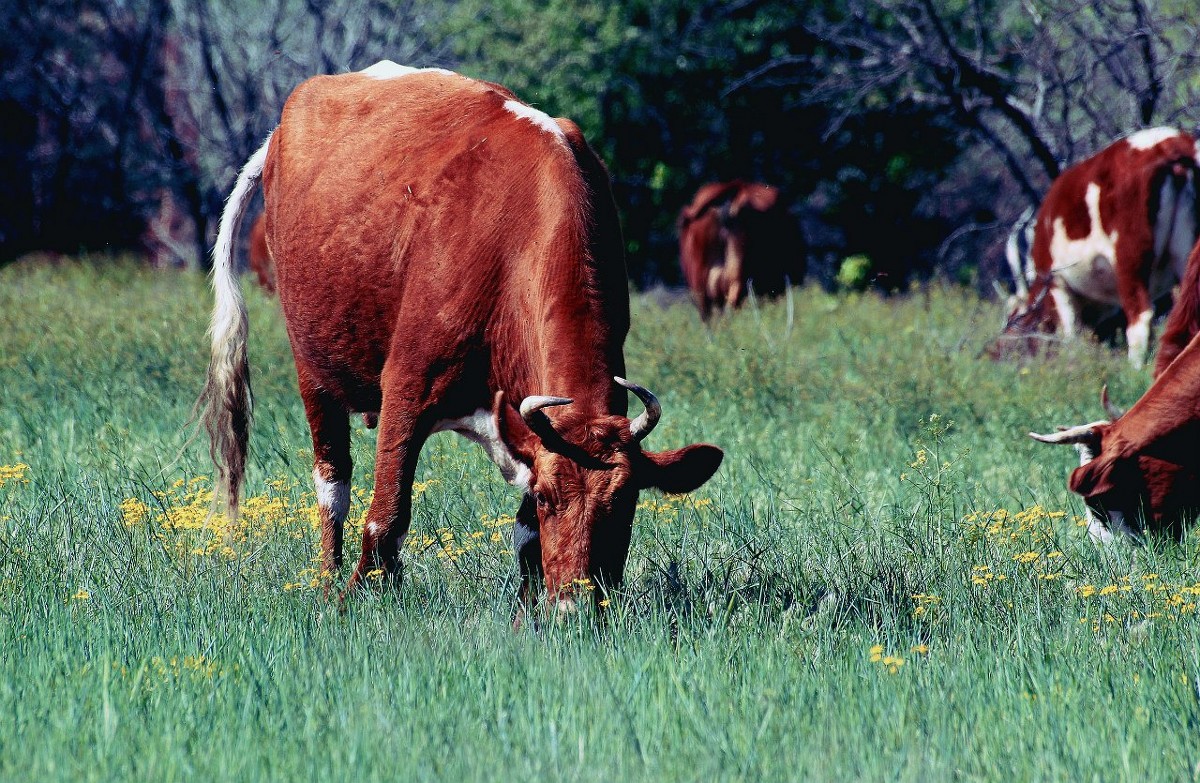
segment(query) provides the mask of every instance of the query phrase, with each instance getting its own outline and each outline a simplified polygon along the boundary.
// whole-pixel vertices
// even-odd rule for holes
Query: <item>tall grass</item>
[[[947,288],[895,299],[799,291],[790,333],[783,302],[736,314],[705,331],[691,307],[635,297],[628,375],[661,396],[665,417],[647,447],[668,448],[702,440],[720,444],[729,455],[715,480],[687,499],[643,494],[626,587],[602,624],[587,614],[537,632],[511,632],[514,574],[508,537],[518,498],[474,446],[449,434],[433,437],[423,454],[402,590],[352,600],[344,612],[325,600],[316,568],[310,445],[278,305],[251,291],[251,354],[257,402],[246,515],[236,527],[207,520],[207,450],[186,425],[205,370],[205,328],[210,298],[203,278],[121,263],[22,264],[0,270],[0,702],[0,779],[403,779],[702,780],[855,779],[1195,779],[1200,766],[1197,538],[1096,547],[1079,524],[1082,507],[1064,486],[1074,453],[1033,443],[1023,433],[1097,418],[1101,382],[1120,403],[1135,400],[1149,379],[1107,348],[1082,341],[1049,359],[993,363],[978,356],[1001,319],[996,306]],[[352,524],[360,524],[371,486],[373,431],[355,431]]]

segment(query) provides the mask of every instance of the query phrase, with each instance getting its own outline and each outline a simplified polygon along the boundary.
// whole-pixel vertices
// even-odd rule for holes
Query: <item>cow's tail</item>
[[[214,508],[223,503],[230,517],[237,515],[240,492],[245,470],[252,411],[252,396],[247,349],[248,319],[233,256],[234,245],[243,216],[261,178],[270,141],[270,136],[244,166],[228,199],[220,220],[217,240],[214,248],[212,280],[215,302],[209,331],[212,341],[210,362],[205,386],[199,401],[202,419],[210,440],[210,452],[216,471],[214,486]]]

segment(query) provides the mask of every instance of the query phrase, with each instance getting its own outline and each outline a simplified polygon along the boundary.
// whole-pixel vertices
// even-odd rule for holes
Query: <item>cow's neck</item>
[[[1107,436],[1117,439],[1122,445],[1122,450],[1130,453],[1141,452],[1195,422],[1200,416],[1200,338],[1195,338],[1155,380],[1149,389],[1128,412],[1114,423]]]
[[[627,306],[606,302],[604,290],[587,280],[559,278],[543,285],[544,296],[518,314],[512,326],[514,337],[508,344],[517,347],[523,359],[512,362],[499,362],[500,384],[514,397],[514,405],[526,395],[551,395],[571,398],[573,411],[596,416],[614,413],[625,415],[627,408],[625,393],[613,382],[613,375],[624,375],[623,351]],[[592,267],[584,266],[576,271],[590,278],[597,271]]]

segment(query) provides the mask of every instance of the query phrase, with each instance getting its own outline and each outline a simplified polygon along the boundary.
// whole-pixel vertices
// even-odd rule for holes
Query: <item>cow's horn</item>
[[[1099,421],[1091,423],[1063,429],[1051,435],[1044,435],[1032,432],[1028,433],[1030,437],[1040,442],[1057,445],[1062,444],[1081,444],[1094,443],[1099,437],[1095,430],[1100,426],[1107,426],[1110,422],[1105,421]]]
[[[532,395],[527,397],[520,403],[519,410],[521,415],[528,423],[533,423],[536,415],[544,408],[549,407],[566,405],[572,403],[574,399],[552,396]]]
[[[1114,421],[1124,415],[1124,411],[1112,404],[1108,396],[1106,383],[1102,388],[1101,395],[1101,403],[1108,416]]]
[[[635,440],[640,441],[647,437],[657,424],[661,416],[662,410],[659,402],[655,395],[646,389],[621,377],[614,377],[614,381],[634,394],[641,400],[645,407],[645,411],[630,423],[630,433]]]

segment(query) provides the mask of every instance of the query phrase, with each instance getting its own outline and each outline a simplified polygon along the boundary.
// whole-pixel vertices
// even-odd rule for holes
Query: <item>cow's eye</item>
[[[535,500],[538,506],[543,509],[549,507],[549,502],[547,496],[543,493],[539,491],[535,491],[534,494]]]

